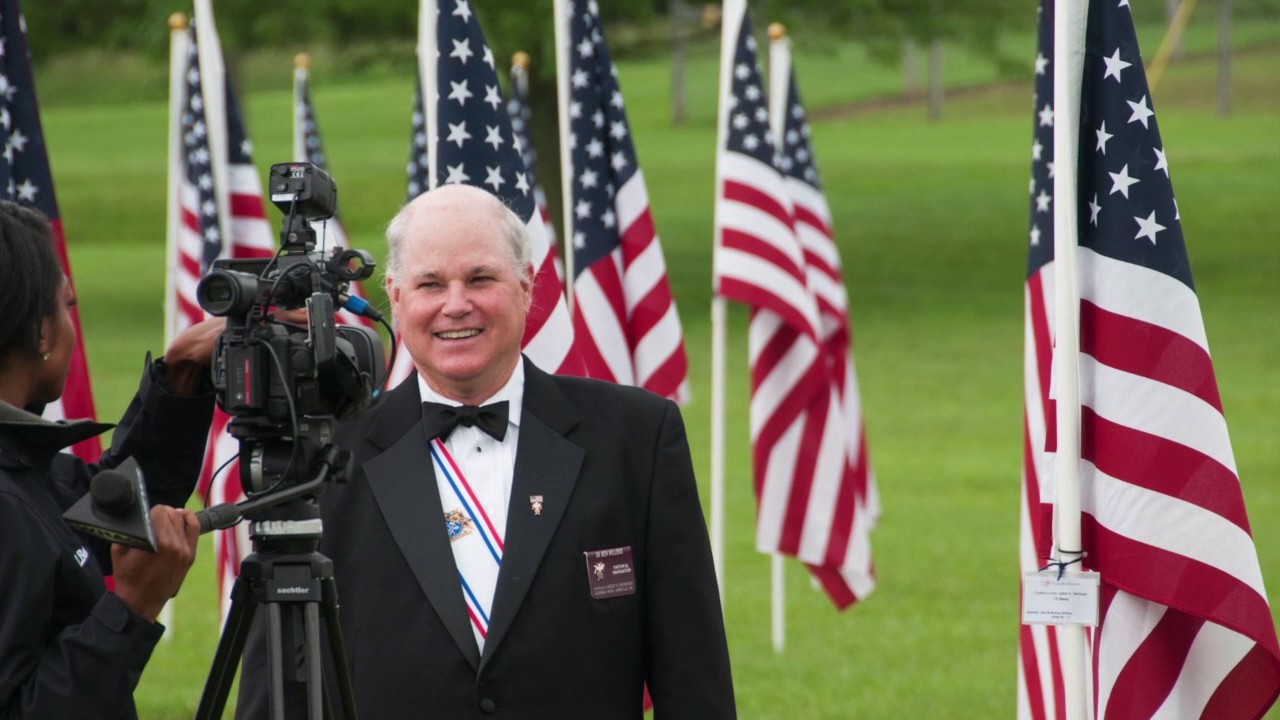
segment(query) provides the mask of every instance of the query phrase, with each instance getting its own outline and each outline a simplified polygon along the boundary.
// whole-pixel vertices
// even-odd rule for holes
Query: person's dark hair
[[[20,354],[36,354],[39,350],[41,322],[56,312],[59,292],[63,275],[54,247],[51,228],[47,219],[37,210],[6,200],[0,200],[0,309],[0,367]]]

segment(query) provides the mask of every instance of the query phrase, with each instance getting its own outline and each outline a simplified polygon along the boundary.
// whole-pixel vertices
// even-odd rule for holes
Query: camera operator
[[[199,323],[177,337],[161,361],[147,361],[139,390],[114,433],[112,446],[95,467],[60,450],[112,427],[84,420],[54,424],[39,417],[44,405],[62,396],[76,338],[70,311],[76,300],[55,256],[51,226],[36,210],[0,200],[0,406],[0,621],[0,718],[136,718],[132,692],[164,628],[154,622],[164,603],[178,590],[194,558],[198,527],[194,514],[183,508],[197,480],[212,412],[213,395],[201,387],[222,320]],[[61,514],[88,490],[94,471],[115,466],[132,456],[145,476],[157,549],[155,554],[81,536],[65,526]],[[108,593],[103,574],[114,574],[115,590]]]

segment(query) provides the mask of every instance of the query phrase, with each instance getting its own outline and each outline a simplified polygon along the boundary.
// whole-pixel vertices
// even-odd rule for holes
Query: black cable
[[[391,325],[387,322],[385,318],[379,318],[378,320],[387,331],[391,341],[391,356],[387,368],[387,373],[389,376],[390,370],[394,369],[398,351],[398,342],[397,337]],[[382,391],[380,388],[375,388],[375,396]]]
[[[271,356],[282,386],[286,389],[285,396],[288,405],[292,432],[292,448],[289,462],[278,480],[262,492],[270,492],[276,489],[289,475],[296,462],[299,449],[299,427],[295,404],[292,396],[288,391],[289,385],[282,362],[273,347],[268,343],[258,339],[255,343],[263,345]]]
[[[210,477],[210,481],[203,498],[204,503],[207,508],[210,504],[210,498],[209,494],[214,486],[217,477],[233,462],[239,458],[239,452],[237,452],[224,462],[214,471]]]

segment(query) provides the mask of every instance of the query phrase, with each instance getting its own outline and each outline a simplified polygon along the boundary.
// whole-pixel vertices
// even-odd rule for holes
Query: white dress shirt
[[[458,426],[445,441],[445,445],[471,486],[500,536],[505,540],[505,528],[512,486],[522,404],[524,381],[523,361],[519,359],[510,378],[498,392],[479,405],[505,401],[509,402],[507,431],[503,441],[498,441],[477,427]],[[420,396],[423,401],[459,406],[463,403],[442,396],[431,389],[419,373],[418,378]],[[436,479],[442,498],[448,493],[447,480],[437,475]]]

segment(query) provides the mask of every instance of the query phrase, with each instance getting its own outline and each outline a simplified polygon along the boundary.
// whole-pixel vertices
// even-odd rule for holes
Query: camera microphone
[[[112,542],[155,552],[155,540],[142,473],[133,458],[128,458],[115,468],[101,471],[91,479],[89,492],[63,514],[64,521],[75,530]]]

